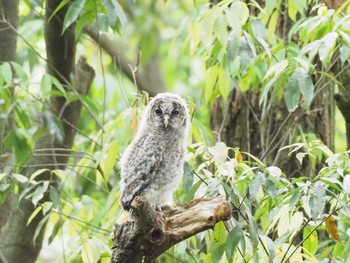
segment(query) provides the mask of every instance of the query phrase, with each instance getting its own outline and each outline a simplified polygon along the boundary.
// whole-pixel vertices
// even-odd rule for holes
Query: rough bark
[[[334,102],[328,98],[333,97],[333,85],[328,85],[322,88],[324,81],[319,81],[316,79],[314,83],[318,82],[315,92],[317,93],[309,110],[305,110],[300,107],[296,111],[289,113],[283,100],[276,99],[273,103],[264,109],[259,104],[259,93],[260,89],[252,89],[244,93],[237,89],[233,91],[227,103],[223,103],[220,97],[215,101],[211,116],[211,128],[219,135],[218,139],[223,141],[228,145],[234,147],[240,147],[241,151],[246,151],[256,156],[269,165],[273,164],[281,167],[284,172],[290,176],[296,177],[301,175],[308,176],[314,168],[305,160],[301,166],[294,156],[288,156],[288,150],[282,151],[278,151],[282,147],[296,142],[295,138],[301,131],[306,134],[313,133],[332,149],[334,148],[333,142],[334,140]],[[288,12],[281,12],[278,22],[278,26],[276,34],[283,39],[287,39],[289,30],[292,24],[288,16]],[[318,93],[318,89],[323,91]]]
[[[19,1],[17,0],[7,1],[9,0],[0,0],[0,63],[10,61],[15,61],[16,57],[17,37],[16,31],[13,29],[17,29],[18,25],[18,15]],[[13,115],[10,111],[6,120],[4,118],[0,119],[0,155],[4,153],[4,139],[9,129],[11,129],[13,121]],[[0,211],[6,211],[11,208],[12,203],[11,198],[9,197],[5,199],[4,204],[0,204]],[[0,231],[5,224],[7,220],[9,215],[8,213],[0,212]],[[12,86],[9,90],[12,100],[14,93],[14,89]],[[0,260],[1,263],[1,257]]]
[[[154,211],[146,199],[140,196],[135,198],[132,204],[131,217],[133,221],[127,221],[121,225],[116,225],[114,232],[115,237],[113,242],[111,263],[123,263],[127,262],[140,263],[150,263],[167,250],[176,244],[196,234],[214,227],[216,223],[230,219],[232,215],[232,205],[222,197],[218,197],[205,199],[195,199],[185,206],[174,211],[169,215],[164,215],[163,213]]]
[[[0,45],[0,62],[10,61],[14,61],[16,57],[17,34],[13,28],[16,29],[18,26],[18,6],[19,0],[13,0],[9,1],[7,0],[0,0],[0,40],[1,38]]]
[[[138,61],[136,60],[133,62],[128,60],[125,55],[123,51],[113,42],[104,34],[100,34],[96,26],[94,24],[93,26],[85,28],[85,32],[97,43],[111,56],[122,73],[132,82],[136,81],[136,85],[139,90],[146,91],[152,96],[165,91],[165,81],[163,76],[160,62],[156,55],[151,59],[148,62],[144,67],[137,65]]]
[[[350,149],[350,83],[350,70],[347,70],[341,75],[341,79],[344,86],[340,88],[338,93],[334,95],[338,108],[344,117],[346,129],[347,149]]]

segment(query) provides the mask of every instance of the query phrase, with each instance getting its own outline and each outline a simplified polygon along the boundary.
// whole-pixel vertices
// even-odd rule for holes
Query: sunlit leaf
[[[43,205],[43,209],[42,210],[44,215],[48,214],[46,213],[50,211],[53,206],[53,203],[48,201],[49,202],[45,202]]]
[[[37,215],[42,209],[42,206],[38,206],[32,213],[28,219],[27,222],[27,227]]]
[[[54,207],[59,207],[60,203],[61,203],[59,191],[58,193],[57,189],[52,186],[50,186],[50,190],[49,195],[50,195],[50,199],[53,203]]]
[[[36,170],[33,174],[31,174],[29,181],[35,180],[36,177],[44,173],[45,172],[50,171],[47,169],[38,169],[40,170]]]
[[[311,78],[305,70],[301,68],[297,68],[291,76],[289,77],[286,91],[285,98],[286,104],[289,111],[293,111],[297,107],[299,103],[300,93],[303,95],[305,106],[309,107],[313,98],[314,94],[314,86]]]
[[[13,76],[11,67],[10,63],[6,62],[2,64],[1,69],[2,76],[5,82],[9,85],[12,81]]]
[[[350,194],[350,174],[348,174],[344,176],[343,183],[343,188],[347,194]]]
[[[94,239],[90,239],[86,241],[85,241],[83,246],[81,249],[83,263],[94,263],[98,262],[100,256],[102,252],[100,249],[101,249],[101,246],[98,240]]]
[[[315,228],[310,226],[306,226],[303,231],[303,239],[305,239],[303,243],[303,249],[306,249],[311,255],[315,255],[316,252],[318,248],[318,238],[317,231],[315,231]]]
[[[250,195],[252,198],[256,197],[262,184],[263,184],[266,179],[264,174],[260,172],[257,172],[253,178],[249,186],[249,191]]]
[[[38,203],[44,197],[44,193],[48,190],[49,185],[49,181],[44,181],[43,183],[37,186],[32,196],[31,200],[36,207]]]
[[[228,261],[231,262],[236,251],[238,245],[243,236],[242,233],[242,231],[239,225],[237,225],[230,231],[227,237],[226,248],[226,252]]]
[[[35,243],[38,236],[42,230],[44,226],[48,220],[49,219],[49,215],[46,215],[38,224],[36,227],[33,238],[33,242]]]
[[[182,181],[183,183],[183,190],[186,192],[188,192],[191,188],[193,184],[194,179],[193,174],[193,170],[189,163],[187,162],[185,162],[184,167],[184,173]]]
[[[44,74],[41,80],[41,84],[40,84],[42,96],[46,99],[49,99],[51,94],[50,95],[52,87],[52,83],[50,75],[46,74]]]
[[[105,158],[102,164],[101,164],[103,172],[104,178],[106,180],[110,179],[110,175],[114,166],[115,166],[117,160],[116,160],[115,156],[117,156],[118,151],[119,143],[118,141],[114,141],[110,146],[105,156]]]
[[[215,85],[217,81],[218,77],[219,66],[217,64],[212,67],[208,69],[207,70],[205,88],[205,98],[207,102],[209,101],[214,89]]]
[[[72,1],[71,5],[69,7],[64,20],[64,24],[63,31],[64,31],[71,25],[75,22],[82,11],[87,0],[74,0],[76,1]]]
[[[218,85],[221,96],[226,100],[231,90],[230,84],[231,86],[231,80],[229,76],[229,75],[224,68],[220,67],[218,73]]]
[[[257,249],[259,242],[258,236],[259,238],[258,231],[258,227],[257,223],[253,217],[252,216],[248,214],[248,218],[249,222],[248,229],[250,236],[250,240],[252,244],[253,248],[253,252],[254,251]]]
[[[227,26],[227,22],[225,16],[221,15],[219,15],[216,20],[214,26],[214,33],[221,45],[224,49],[226,49],[228,36]]]
[[[327,34],[322,38],[322,42],[319,49],[319,57],[323,64],[327,64],[329,62],[331,55],[336,43],[337,37],[338,39],[338,33],[334,32],[332,32]]]
[[[276,200],[277,196],[277,190],[275,184],[272,180],[268,179],[267,179],[265,183],[265,186],[266,190],[271,198],[275,200]]]
[[[228,36],[227,49],[227,60],[230,67],[230,63],[231,63],[237,58],[239,49],[240,40],[237,36],[235,32],[232,31]]]
[[[310,188],[311,192],[310,194],[309,205],[311,210],[311,214],[314,220],[316,220],[323,212],[326,200],[326,186],[323,182],[318,181]]]
[[[14,173],[10,175],[19,182],[21,183],[25,183],[28,182],[28,178],[26,176],[19,174]]]

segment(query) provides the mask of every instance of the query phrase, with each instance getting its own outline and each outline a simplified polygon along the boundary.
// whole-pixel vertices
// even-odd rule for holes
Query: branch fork
[[[121,225],[116,225],[113,242],[111,263],[128,262],[133,262],[137,263],[141,262],[150,263],[167,250],[174,245],[196,234],[209,229],[213,229],[216,223],[222,221],[226,221],[231,218],[233,210],[229,201],[226,201],[224,197],[220,196],[212,198],[208,198],[196,199],[185,205],[172,210],[168,213],[158,212],[153,209],[145,197],[141,196],[137,196],[133,201],[131,205],[132,208],[130,214],[132,221],[127,221]]]

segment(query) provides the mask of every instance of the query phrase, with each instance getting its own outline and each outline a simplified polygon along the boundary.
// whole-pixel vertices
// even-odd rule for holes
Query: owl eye
[[[177,110],[173,110],[172,113],[174,115],[178,115],[179,113],[179,111]]]
[[[156,109],[155,112],[157,116],[161,116],[162,114],[162,110],[160,109]]]

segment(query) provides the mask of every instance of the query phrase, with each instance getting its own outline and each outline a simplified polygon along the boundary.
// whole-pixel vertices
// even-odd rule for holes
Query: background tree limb
[[[85,28],[85,32],[108,53],[112,57],[115,62],[117,66],[121,71],[130,81],[134,82],[134,78],[136,80],[136,84],[138,89],[148,92],[151,96],[155,96],[158,93],[164,92],[166,90],[165,86],[166,86],[164,78],[162,71],[160,62],[156,55],[146,63],[146,64],[143,68],[140,64],[139,66],[137,61],[132,62],[127,59],[125,55],[125,51],[126,47],[121,48],[117,46],[117,44],[109,39],[107,35],[103,34],[100,34],[96,25],[94,25]],[[136,69],[136,74],[132,71]]]

